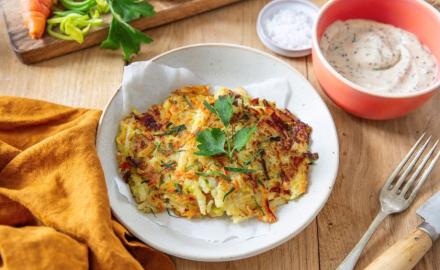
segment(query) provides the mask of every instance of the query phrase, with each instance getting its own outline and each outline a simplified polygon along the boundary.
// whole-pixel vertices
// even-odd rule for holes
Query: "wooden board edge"
[[[104,27],[89,34],[82,44],[72,41],[57,40],[56,43],[49,44],[44,47],[40,47],[26,51],[22,51],[13,44],[10,35],[9,38],[10,45],[17,56],[23,64],[33,64],[77,51],[97,45],[104,40],[108,32],[108,27]],[[221,7],[245,0],[223,0],[219,2],[210,0],[197,0],[196,3],[183,3],[181,6],[168,9],[162,12],[159,12],[152,17],[142,18],[131,23],[133,26],[142,31],[156,27],[186,18]],[[188,12],[181,12],[184,8]],[[1,13],[5,16],[4,12]]]
[[[16,55],[20,61],[24,63],[24,61],[21,54],[13,41],[13,40],[9,31],[8,30],[8,22],[6,18],[5,10],[3,7],[3,2],[4,1],[0,0],[1,18],[1,20],[3,20],[4,27],[5,29],[5,33],[7,34],[7,38],[9,46],[11,49]]]
[[[86,38],[82,44],[80,44],[74,41],[70,41],[60,40],[60,42],[49,44],[45,47],[42,47],[27,51],[14,51],[19,56],[18,58],[25,64],[32,64],[47,60],[74,52],[78,51],[98,45],[107,36],[108,28],[97,31],[93,32],[89,34],[88,38]]]

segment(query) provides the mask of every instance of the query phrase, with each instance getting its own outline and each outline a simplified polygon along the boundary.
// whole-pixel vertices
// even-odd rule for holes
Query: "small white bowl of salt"
[[[313,25],[318,15],[319,8],[308,0],[276,0],[270,2],[260,11],[257,22],[257,33],[262,43],[268,48],[278,54],[289,57],[302,57],[311,54]]]

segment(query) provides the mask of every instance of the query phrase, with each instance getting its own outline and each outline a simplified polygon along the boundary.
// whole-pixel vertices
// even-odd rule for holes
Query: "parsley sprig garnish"
[[[210,111],[217,116],[224,125],[224,129],[214,128],[206,129],[198,133],[196,138],[198,150],[195,154],[203,156],[213,156],[222,154],[226,154],[231,162],[235,150],[236,152],[240,151],[244,148],[251,137],[256,131],[256,127],[245,127],[234,133],[230,122],[233,115],[233,107],[234,97],[230,95],[225,95],[218,98],[213,105],[210,104],[206,101],[203,102],[204,106]]]
[[[207,156],[213,156],[226,153],[225,149],[225,145],[226,137],[224,131],[218,128],[207,129],[202,131],[197,134],[196,140],[199,144],[198,145],[198,152],[195,152],[196,155]]]
[[[109,33],[106,40],[101,43],[101,47],[114,50],[122,48],[124,54],[124,58],[127,62],[131,59],[132,55],[138,53],[140,49],[140,45],[143,43],[149,43],[153,40],[148,36],[130,25],[129,22],[143,17],[153,16],[155,14],[153,6],[144,0],[107,0],[112,16],[112,20],[110,26]]]

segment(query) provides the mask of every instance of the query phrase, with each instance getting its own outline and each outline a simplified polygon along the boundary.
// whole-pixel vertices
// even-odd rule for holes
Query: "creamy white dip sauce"
[[[437,82],[437,64],[434,56],[418,39],[415,35],[404,30],[391,25],[379,23],[371,20],[353,19],[355,20],[337,21],[327,28],[320,42],[320,47],[324,56],[333,68],[344,77],[358,85],[378,93],[395,94],[403,94],[423,90]]]

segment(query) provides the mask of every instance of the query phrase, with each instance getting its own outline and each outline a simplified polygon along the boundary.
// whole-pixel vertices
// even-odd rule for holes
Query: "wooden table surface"
[[[304,75],[319,92],[331,111],[337,127],[340,144],[340,165],[335,187],[329,200],[315,220],[301,233],[293,239],[278,247],[256,257],[232,262],[214,263],[196,262],[175,258],[178,269],[204,269],[208,270],[227,269],[323,269],[334,269],[359,239],[374,217],[379,208],[378,193],[389,172],[394,168],[421,132],[426,131],[440,137],[440,94],[434,97],[419,109],[400,119],[385,121],[372,121],[360,119],[347,114],[332,103],[321,90],[313,73],[311,57],[295,59],[282,58]],[[0,94],[42,99],[68,105],[103,109],[120,84],[124,62],[119,52],[110,52],[97,47],[85,50],[31,66],[22,65],[10,49],[3,21],[0,30]],[[188,44],[208,42],[224,42],[242,44],[269,52],[260,42],[256,34],[255,25],[258,12],[268,0],[248,0],[206,13],[147,31],[156,40],[150,45],[143,46],[142,51],[135,60],[145,60],[165,51]],[[440,166],[431,176],[413,205],[404,213],[390,217],[382,224],[369,243],[360,260],[357,269],[363,269],[368,263],[405,234],[413,230],[420,221],[415,215],[415,210],[430,196],[440,189]],[[418,270],[440,270],[440,240],[417,266]],[[326,0],[315,0],[319,5]]]

